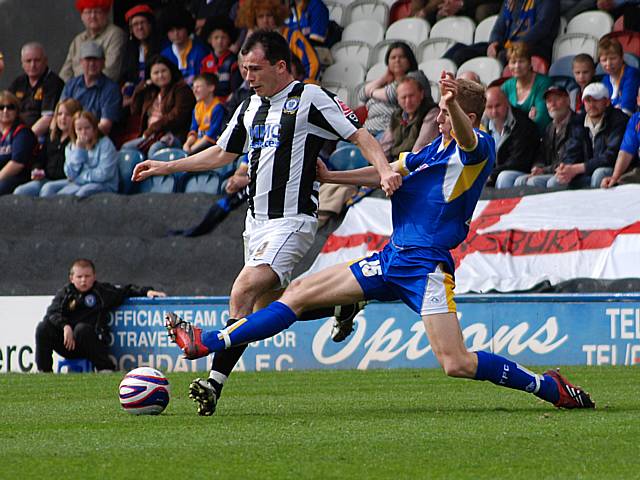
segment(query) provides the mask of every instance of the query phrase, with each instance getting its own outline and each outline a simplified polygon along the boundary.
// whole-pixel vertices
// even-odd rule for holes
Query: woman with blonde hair
[[[10,193],[19,185],[29,180],[29,170],[33,159],[33,155],[37,140],[31,129],[24,124],[20,119],[19,101],[15,95],[8,91],[1,91],[0,96],[0,195]]]
[[[534,72],[532,65],[532,57],[528,46],[523,42],[514,42],[507,51],[508,66],[513,76],[502,85],[502,89],[505,93],[512,107],[518,108],[528,114],[531,119],[535,122],[541,135],[543,134],[546,126],[550,123],[551,119],[548,113],[543,93],[553,84],[548,76]]]
[[[65,154],[65,149],[70,140],[71,121],[75,113],[82,110],[82,106],[78,100],[72,98],[68,98],[59,102],[56,106],[50,126],[50,133],[46,138],[45,143],[31,171],[31,181],[16,188],[13,194],[32,196],[40,196],[45,197],[53,195],[61,188],[66,185],[66,176],[64,172]]]
[[[71,123],[70,136],[70,141],[65,150],[65,160],[64,171],[68,179],[66,185],[58,191],[58,195],[74,195],[78,197],[86,197],[96,193],[107,192],[117,192],[118,184],[117,152],[114,145],[108,137],[104,136],[98,128],[98,121],[95,115],[87,111],[80,111],[75,114]]]

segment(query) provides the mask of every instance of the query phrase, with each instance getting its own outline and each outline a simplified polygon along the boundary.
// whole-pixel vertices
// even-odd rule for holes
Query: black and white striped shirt
[[[241,154],[248,152],[250,182],[249,187],[249,205],[254,218],[262,220],[287,217],[299,214],[316,215],[319,185],[316,181],[316,159],[325,139],[348,139],[360,126],[355,114],[333,94],[316,85],[306,84],[295,81],[272,97],[261,97],[255,94],[243,102],[237,109],[225,130],[216,143],[227,152]]]

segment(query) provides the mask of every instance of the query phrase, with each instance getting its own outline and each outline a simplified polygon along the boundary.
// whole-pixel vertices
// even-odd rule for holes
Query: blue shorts
[[[353,263],[350,268],[364,292],[365,299],[370,300],[388,301],[401,300],[413,310],[421,315],[456,312],[453,290],[455,285],[453,275],[444,271],[446,263],[441,260],[429,259],[427,252],[418,248],[400,250],[394,247],[389,243],[383,250],[363,259]]]

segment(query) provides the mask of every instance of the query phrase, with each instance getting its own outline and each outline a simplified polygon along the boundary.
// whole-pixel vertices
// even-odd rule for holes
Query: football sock
[[[296,315],[286,304],[279,302],[273,302],[267,307],[239,320],[233,324],[221,330],[215,330],[203,332],[201,338],[204,345],[208,348],[210,352],[219,352],[233,346],[244,344],[270,337],[286,329],[298,319]]]
[[[212,363],[212,369],[210,372],[208,379],[209,383],[215,388],[218,398],[220,395],[224,384],[228,378],[228,375],[221,372],[213,368],[213,361]]]
[[[492,353],[481,351],[477,351],[478,365],[475,378],[477,380],[487,380],[497,385],[520,390],[532,393],[541,398],[555,404],[558,400],[559,396],[557,385],[553,379],[545,375],[539,375],[532,372],[518,364],[503,357]]]
[[[329,307],[319,308],[303,312],[300,316],[299,320],[306,321],[320,319],[335,316],[336,307]]]

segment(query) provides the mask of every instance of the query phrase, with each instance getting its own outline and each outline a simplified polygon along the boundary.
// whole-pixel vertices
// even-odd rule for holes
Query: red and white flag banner
[[[475,210],[467,239],[453,253],[456,264],[456,293],[498,291],[503,292],[527,290],[544,281],[554,284],[576,278],[610,279],[640,277],[640,185],[626,185],[607,190],[602,189],[565,191],[511,198],[480,201]],[[343,222],[330,236],[307,274],[317,271],[338,263],[355,260],[380,249],[386,244],[391,233],[391,205],[388,199],[366,198],[349,209]]]

